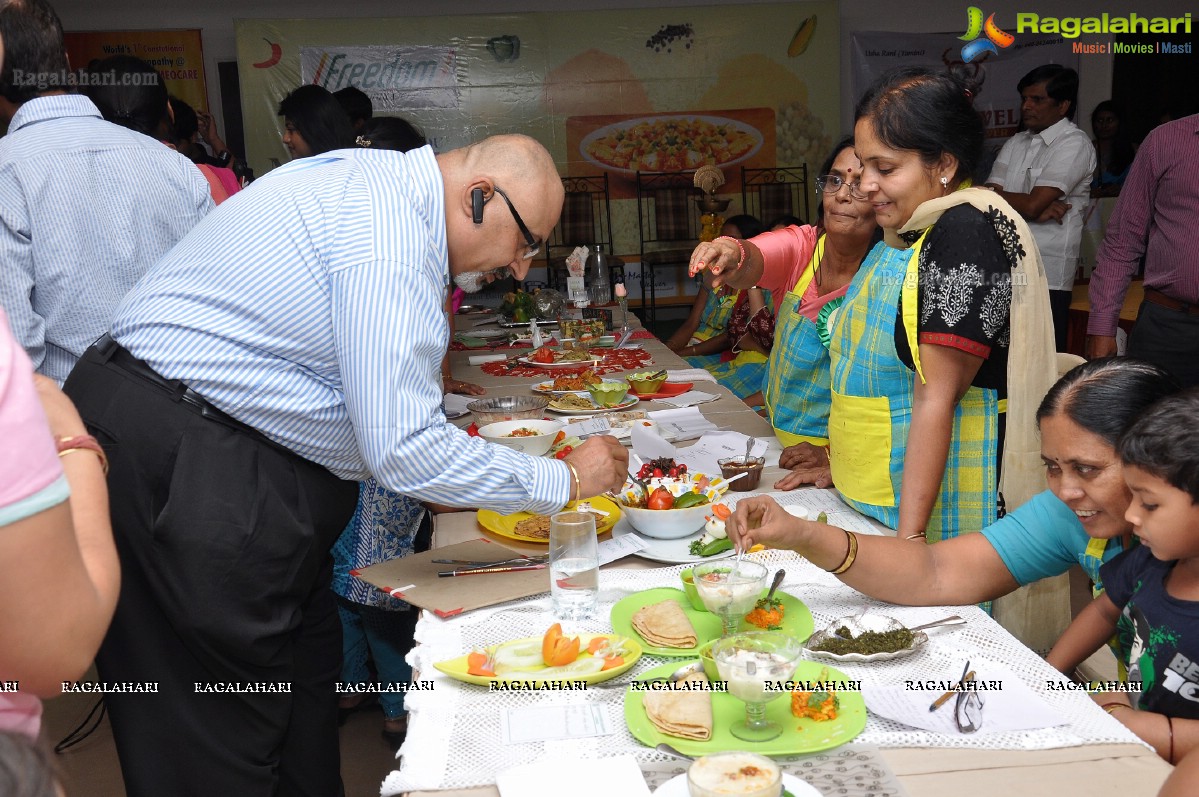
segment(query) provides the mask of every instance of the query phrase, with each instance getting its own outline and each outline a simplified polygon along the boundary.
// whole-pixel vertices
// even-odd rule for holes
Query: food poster
[[[614,250],[625,262],[629,293],[638,297],[640,238],[631,166],[694,169],[702,159],[722,167],[727,183],[716,192],[733,200],[725,216],[741,212],[740,167],[808,164],[814,171],[839,133],[840,88],[838,11],[836,2],[801,2],[737,6],[421,17],[396,19],[238,20],[236,26],[248,161],[259,176],[289,157],[282,144],[283,120],[275,114],[280,99],[303,82],[314,82],[333,91],[353,84],[372,97],[377,113],[403,116],[419,126],[439,152],[494,134],[519,131],[540,140],[553,154],[562,175],[609,174]],[[660,161],[640,150],[633,159],[607,145],[631,132],[672,155]],[[697,288],[684,274],[659,274],[658,298],[693,296]],[[536,269],[529,279],[544,280],[544,269]]]
[[[70,64],[74,70],[86,69],[92,61],[119,55],[130,55],[144,60],[156,68],[162,76],[170,94],[179,97],[197,110],[208,111],[208,100],[200,29],[175,30],[105,31],[65,32],[65,42]],[[103,75],[88,79],[103,80]]]

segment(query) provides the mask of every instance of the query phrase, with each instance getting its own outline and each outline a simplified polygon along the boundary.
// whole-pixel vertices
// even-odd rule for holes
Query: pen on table
[[[975,671],[968,671],[958,683],[958,687],[943,694],[932,703],[929,708],[929,712],[934,712],[947,702],[950,698],[959,693],[966,682],[973,681],[975,677]]]
[[[474,574],[498,573],[545,569],[549,565],[543,564],[528,565],[479,568],[461,570],[439,571],[438,577],[451,577]]]

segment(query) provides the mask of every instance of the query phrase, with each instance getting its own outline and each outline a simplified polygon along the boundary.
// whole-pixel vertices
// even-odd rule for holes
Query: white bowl
[[[536,456],[544,455],[551,447],[554,439],[564,425],[560,420],[527,419],[495,422],[479,428],[479,435],[491,443],[500,444],[524,453]],[[514,431],[521,428],[534,429],[540,433],[534,436],[508,436]]]
[[[702,528],[705,524],[707,515],[712,513],[712,505],[708,504],[680,509],[658,510],[631,507],[621,504],[622,512],[637,531],[649,537],[664,539],[676,539],[689,536]]]

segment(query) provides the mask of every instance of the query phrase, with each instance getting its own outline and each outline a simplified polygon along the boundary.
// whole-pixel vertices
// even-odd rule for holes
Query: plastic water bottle
[[[551,515],[549,542],[550,587],[552,612],[558,620],[582,620],[594,618],[598,612],[598,554],[595,517],[592,513],[569,511]]]
[[[588,257],[586,265],[591,273],[592,284],[591,291],[591,304],[596,305],[605,305],[610,303],[612,299],[610,286],[608,257],[603,251],[601,245],[595,245]]]

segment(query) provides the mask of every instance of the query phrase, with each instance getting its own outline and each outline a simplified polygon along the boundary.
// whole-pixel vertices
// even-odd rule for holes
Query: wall
[[[433,2],[410,0],[361,0],[337,5],[334,11],[322,0],[159,0],[151,6],[139,0],[114,0],[100,4],[90,0],[52,0],[68,29],[83,30],[161,28],[203,28],[206,67],[210,86],[217,85],[217,62],[236,59],[233,18],[401,17],[409,14],[427,15],[432,6],[438,15],[511,13],[562,10],[562,0],[437,0]],[[944,0],[905,4],[900,14],[894,0],[841,0],[840,11],[842,74],[849,74],[850,36],[856,30],[929,31],[954,31],[964,29],[966,1]],[[1140,0],[1097,5],[1093,0],[1030,0],[1026,2],[1000,1],[983,9],[996,11],[999,23],[1009,22],[1016,12],[1028,11],[1059,16],[1087,16],[1103,11],[1125,13],[1133,9],[1142,16],[1179,16],[1195,7],[1185,0]],[[1112,57],[1092,54],[1082,60],[1079,122],[1086,128],[1089,124],[1089,109],[1110,94]],[[574,9],[664,8],[705,5],[734,5],[755,0],[656,0],[570,0]],[[842,83],[842,120],[848,130],[853,102],[847,80]],[[212,89],[210,99],[219,117],[219,98]]]

